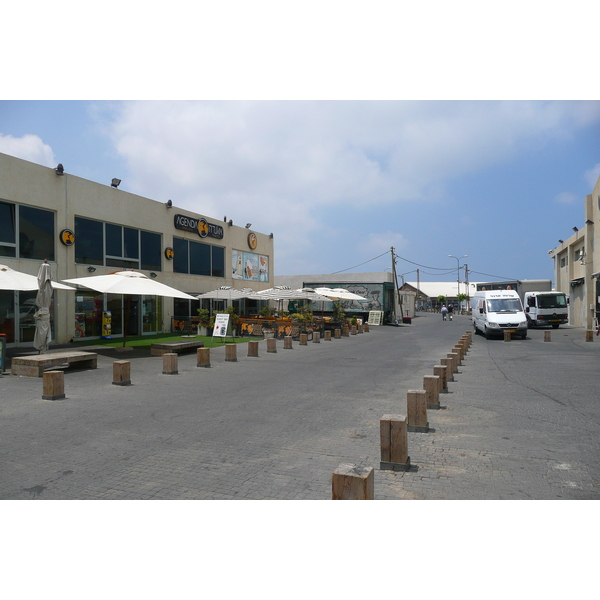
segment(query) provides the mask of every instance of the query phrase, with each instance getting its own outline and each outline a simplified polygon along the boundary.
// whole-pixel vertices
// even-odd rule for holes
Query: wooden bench
[[[185,340],[187,341],[176,342],[154,343],[151,346],[151,355],[156,356],[161,356],[166,353],[179,353],[189,351],[193,351],[199,348],[203,348],[205,343],[201,340]]]
[[[89,352],[65,351],[31,356],[13,357],[11,365],[11,371],[13,375],[33,377],[43,377],[43,374],[46,369],[56,367],[60,365],[66,365],[70,366],[76,363],[80,366],[97,369],[97,354]]]

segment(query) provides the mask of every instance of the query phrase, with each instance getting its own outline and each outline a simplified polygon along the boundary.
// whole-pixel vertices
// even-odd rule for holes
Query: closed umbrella
[[[41,353],[47,352],[51,339],[50,311],[49,310],[53,293],[53,289],[51,283],[51,269],[46,259],[40,266],[37,279],[38,285],[38,292],[35,300],[35,304],[38,309],[34,315],[36,326],[33,343],[34,347]]]

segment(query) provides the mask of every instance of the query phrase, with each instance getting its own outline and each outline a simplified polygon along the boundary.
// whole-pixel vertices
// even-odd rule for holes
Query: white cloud
[[[554,202],[558,204],[572,204],[576,203],[579,199],[576,195],[570,192],[563,192],[554,197]]]
[[[50,146],[46,144],[36,135],[27,134],[19,138],[16,138],[10,135],[2,135],[0,132],[0,152],[25,160],[49,167],[56,166],[54,154]]]

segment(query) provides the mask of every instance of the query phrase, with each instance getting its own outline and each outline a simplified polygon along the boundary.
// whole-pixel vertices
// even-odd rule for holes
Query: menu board
[[[230,314],[222,314],[220,313],[215,315],[215,320],[213,332],[213,337],[226,337],[229,321]]]
[[[382,324],[383,316],[383,311],[370,311],[369,314],[368,321],[369,325],[372,325],[377,326]]]

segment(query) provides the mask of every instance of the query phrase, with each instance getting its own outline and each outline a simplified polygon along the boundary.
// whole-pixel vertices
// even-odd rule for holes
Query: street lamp
[[[460,260],[463,258],[467,258],[468,256],[469,255],[464,255],[460,257],[461,258],[452,255],[448,255],[448,256],[456,259],[457,261],[457,297],[460,293]]]

